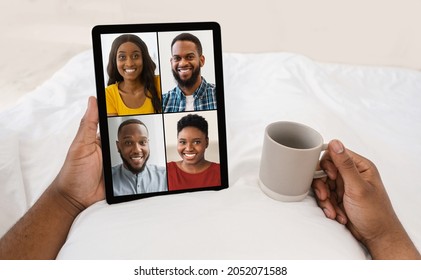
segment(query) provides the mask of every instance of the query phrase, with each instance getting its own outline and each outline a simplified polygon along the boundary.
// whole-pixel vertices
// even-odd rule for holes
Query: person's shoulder
[[[154,80],[156,83],[160,83],[161,81],[160,75],[156,75],[154,76]]]
[[[203,91],[207,94],[211,94],[211,95],[215,96],[216,92],[216,85],[212,83],[208,83],[202,76],[202,82],[201,87]]]
[[[215,162],[211,162],[211,167],[214,168],[220,168],[220,164]]]
[[[208,169],[209,172],[216,173],[214,172],[219,173],[220,171],[220,164],[215,162],[211,162],[211,164]]]
[[[167,92],[162,95],[162,105],[164,112],[167,108],[167,106],[171,106],[173,102],[175,102],[180,99],[180,96],[178,92],[177,87],[174,87],[173,89]]]
[[[118,164],[116,165],[111,167],[112,171],[113,176],[114,175],[121,170],[122,164]]]
[[[181,91],[177,89],[179,89],[178,86],[176,86],[164,94],[165,95],[171,96],[179,94],[177,93]]]
[[[213,94],[216,90],[216,86],[215,84],[207,83],[205,87],[205,90],[208,92],[212,92]]]
[[[167,92],[165,93],[163,93],[163,98],[170,98],[168,97],[173,96],[177,94],[177,87],[175,87],[173,88]]]
[[[149,164],[146,166],[150,172],[152,172],[165,173],[166,169],[164,166],[160,166],[153,164]]]
[[[112,84],[106,87],[105,89],[107,94],[111,94],[118,93],[118,83],[114,83],[116,84]]]
[[[213,83],[206,83],[207,87],[210,88],[216,88],[216,85]]]
[[[172,171],[173,171],[175,170],[180,168],[177,166],[177,162],[175,161],[171,161],[167,163],[167,168],[169,172]]]
[[[118,89],[118,83],[114,83],[114,84],[109,85],[105,88],[108,89]]]
[[[217,86],[213,83],[207,82],[207,81],[202,75],[201,79],[202,77],[202,83],[206,85],[206,86],[211,88],[215,88]]]

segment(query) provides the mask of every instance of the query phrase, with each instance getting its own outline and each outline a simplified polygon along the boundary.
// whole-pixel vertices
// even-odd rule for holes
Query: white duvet
[[[397,213],[417,247],[421,249],[421,184],[418,178],[421,168],[421,72],[399,68],[373,67],[346,65],[322,64],[300,55],[288,53],[242,54],[224,53],[224,74],[230,187],[226,190],[189,193],[150,198],[109,206],[103,200],[85,210],[74,222],[65,244],[58,255],[58,259],[359,259],[370,258],[365,250],[342,225],[327,219],[318,207],[312,194],[302,202],[284,203],[273,200],[263,194],[258,185],[258,172],[264,129],[268,123],[279,120],[289,120],[303,123],[317,129],[327,142],[335,137],[342,140],[347,147],[371,159],[378,167]],[[0,235],[4,233],[35,201],[59,171],[86,107],[88,96],[95,94],[92,52],[88,51],[78,55],[71,60],[49,80],[24,97],[18,105],[0,114]]]

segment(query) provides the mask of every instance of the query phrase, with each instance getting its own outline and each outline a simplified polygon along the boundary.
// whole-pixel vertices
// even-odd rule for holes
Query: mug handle
[[[313,179],[324,178],[322,177],[327,177],[327,174],[322,170],[316,170],[314,174]],[[323,151],[327,150],[328,146],[328,144],[323,144],[322,147],[321,151]]]

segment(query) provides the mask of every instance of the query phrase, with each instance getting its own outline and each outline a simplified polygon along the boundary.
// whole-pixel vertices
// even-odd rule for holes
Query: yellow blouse
[[[109,86],[105,88],[106,94],[106,100],[107,114],[128,115],[147,114],[151,113],[155,113],[153,106],[152,101],[148,96],[142,106],[138,108],[128,108],[122,99],[118,89],[118,82]],[[161,99],[160,77],[155,75],[155,86],[156,86],[159,98]]]

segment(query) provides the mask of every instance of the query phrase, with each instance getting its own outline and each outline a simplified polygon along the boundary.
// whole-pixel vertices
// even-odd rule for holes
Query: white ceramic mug
[[[324,144],[322,136],[315,130],[305,125],[298,123],[286,121],[280,121],[269,124],[265,130],[262,154],[260,166],[259,179],[260,186],[264,193],[274,199],[282,201],[300,201],[306,197],[310,189],[313,178],[319,178],[327,175],[322,171],[315,171],[322,151],[327,149],[327,144]]]

